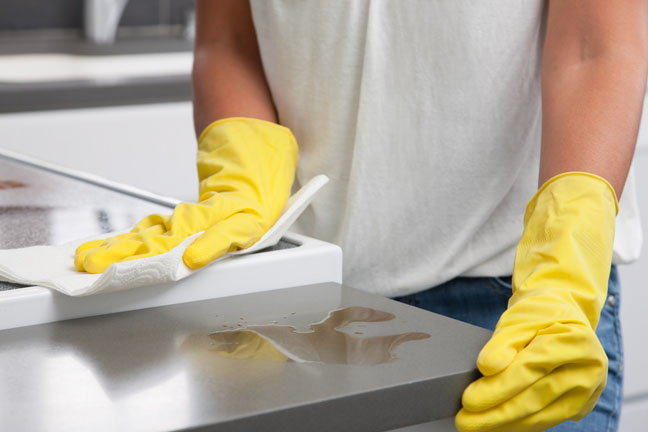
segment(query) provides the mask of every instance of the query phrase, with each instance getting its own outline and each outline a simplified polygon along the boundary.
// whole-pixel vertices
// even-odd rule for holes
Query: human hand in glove
[[[456,426],[461,431],[540,431],[567,420],[579,420],[592,410],[606,384],[607,372],[607,357],[595,334],[600,312],[606,298],[618,204],[614,190],[605,179],[586,173],[570,172],[553,177],[542,186],[527,206],[524,231],[516,253],[513,281],[513,294],[497,325],[492,337],[479,354],[477,365],[483,376],[468,387],[462,397],[462,408],[456,417]]]
[[[203,266],[229,252],[247,248],[256,242],[278,219],[290,194],[298,155],[297,142],[288,128],[266,121],[248,118],[227,118],[213,123],[204,130],[198,141],[197,165],[200,184],[200,195],[198,203],[182,203],[176,206],[172,215],[151,215],[143,219],[128,233],[103,240],[90,241],[83,244],[76,250],[75,265],[78,270],[90,273],[101,273],[113,263],[152,256],[167,252],[195,233],[205,231],[184,251],[183,260],[187,266],[194,269]]]

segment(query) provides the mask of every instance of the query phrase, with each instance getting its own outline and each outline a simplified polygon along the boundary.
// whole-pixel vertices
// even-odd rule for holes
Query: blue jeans
[[[395,298],[396,300],[485,328],[493,330],[500,316],[507,307],[507,303],[512,294],[511,277],[495,277],[471,278],[459,277],[433,288],[414,294]],[[619,318],[620,286],[616,267],[612,266],[608,284],[608,298],[602,311],[596,333],[609,359],[609,364],[607,385],[593,411],[579,422],[567,421],[550,429],[554,432],[608,432],[617,430],[622,400],[623,368],[623,354],[620,322]]]

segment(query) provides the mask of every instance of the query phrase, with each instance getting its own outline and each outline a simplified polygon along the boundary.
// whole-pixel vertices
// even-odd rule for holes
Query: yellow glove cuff
[[[525,225],[528,217],[535,207],[537,199],[551,184],[560,179],[567,177],[571,180],[578,178],[575,176],[582,176],[592,178],[604,184],[605,188],[609,190],[613,199],[615,208],[615,215],[618,214],[619,208],[618,198],[614,189],[607,180],[597,175],[591,173],[576,171],[571,172],[567,172],[559,174],[547,180],[538,190],[534,196],[527,205],[525,216]],[[573,182],[585,183],[586,179],[578,179]],[[605,195],[608,193],[604,192],[602,193]]]
[[[613,188],[605,179],[592,174],[580,172],[567,172],[549,179],[538,191],[527,206],[524,221],[525,227],[516,255],[513,283],[514,293],[511,304],[528,295],[551,287],[555,295],[561,297],[583,311],[592,328],[596,328],[600,311],[605,299],[611,262],[615,227],[615,216],[618,211],[618,202]]]
[[[279,124],[255,118],[241,117],[231,117],[229,118],[220,119],[209,124],[201,133],[198,139],[198,143],[200,144],[205,136],[214,128],[220,125],[228,123],[237,124],[245,124],[256,125],[261,128],[273,129],[280,133],[283,133],[290,141],[295,139],[290,129]]]

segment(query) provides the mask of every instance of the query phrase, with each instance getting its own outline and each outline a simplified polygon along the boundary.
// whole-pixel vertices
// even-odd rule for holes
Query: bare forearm
[[[633,154],[640,120],[645,83],[645,73],[642,66],[635,61],[615,61],[612,55],[610,59],[602,59],[568,70],[556,70],[545,73],[543,80],[543,134],[539,184],[558,174],[569,171],[583,171],[597,174],[610,182],[620,197]]]
[[[633,154],[641,116],[642,103],[645,92],[647,63],[645,25],[635,25],[634,37],[617,36],[622,33],[614,28],[599,32],[596,37],[590,37],[585,30],[579,29],[571,23],[571,29],[561,31],[562,21],[569,20],[552,2],[550,9],[550,17],[542,70],[542,89],[543,111],[542,146],[539,183],[542,184],[551,177],[566,171],[585,171],[601,176],[610,182],[617,194],[621,195]],[[591,21],[608,19],[602,16],[587,19]],[[552,25],[551,16],[560,13],[561,17],[555,17]],[[627,17],[615,17],[619,21],[625,21]],[[573,30],[574,36],[564,35]]]
[[[212,49],[209,53],[197,54],[194,61],[193,84],[194,123],[197,136],[210,123],[221,118],[232,117],[251,117],[276,122],[276,116],[272,100],[263,75],[254,65],[250,65],[248,59],[242,58],[236,53],[227,52],[228,48]]]
[[[264,74],[247,1],[234,0],[234,2],[197,2],[197,32],[192,79],[193,85],[194,122],[197,136],[209,124],[219,119],[229,117],[250,117],[276,122],[276,114],[269,89]]]

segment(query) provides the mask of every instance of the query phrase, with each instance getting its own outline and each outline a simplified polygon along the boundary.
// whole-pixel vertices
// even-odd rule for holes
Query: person
[[[326,173],[332,182],[297,224],[300,232],[339,244],[344,250],[344,283],[495,330],[476,360],[482,376],[465,390],[455,423],[460,431],[542,430],[555,426],[556,431],[616,430],[621,402],[622,353],[618,319],[618,279],[615,265],[636,259],[640,248],[634,186],[630,170],[646,86],[648,5],[642,0],[620,2],[560,0],[482,2],[357,0],[353,1],[226,0],[218,2],[198,0],[193,82],[195,128],[198,136],[199,203],[181,203],[170,216],[151,215],[124,236],[80,245],[75,260],[78,270],[99,273],[113,263],[165,252],[193,233],[206,230],[184,253],[185,264],[196,269],[227,252],[251,246],[278,217],[291,189],[317,174]]]

